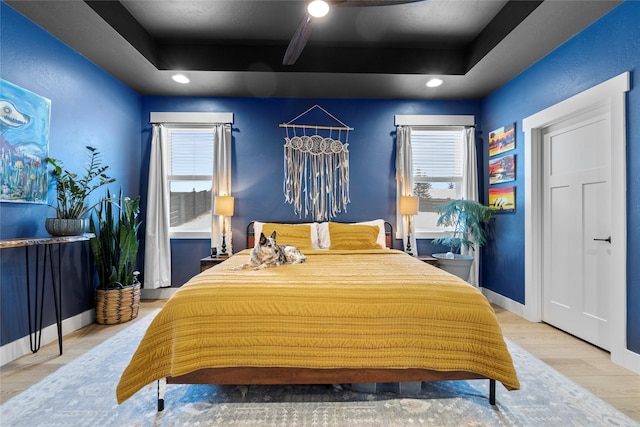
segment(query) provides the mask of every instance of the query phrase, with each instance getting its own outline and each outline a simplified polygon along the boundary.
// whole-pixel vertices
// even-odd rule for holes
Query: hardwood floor
[[[57,340],[42,347],[37,353],[24,356],[0,367],[0,403],[3,403],[55,371],[60,367],[68,363],[140,319],[152,311],[163,306],[166,300],[142,300],[138,317],[130,322],[117,325],[100,325],[96,323],[91,324],[64,336],[63,341],[63,355],[59,355],[58,344]]]
[[[611,363],[607,352],[543,323],[531,323],[499,307],[494,306],[499,321],[505,336],[555,369],[640,423],[640,376]],[[64,355],[58,356],[57,341],[42,347],[38,353],[27,355],[0,367],[0,403],[4,402],[13,396],[21,392],[94,346],[120,331],[150,312],[164,304],[164,300],[143,300],[138,318],[125,324],[108,326],[93,324],[87,326],[64,337]]]
[[[508,311],[494,305],[495,310],[504,335],[506,337],[553,368],[613,406],[634,420],[640,422],[640,376],[611,362],[609,353],[603,350],[544,323],[531,323]]]

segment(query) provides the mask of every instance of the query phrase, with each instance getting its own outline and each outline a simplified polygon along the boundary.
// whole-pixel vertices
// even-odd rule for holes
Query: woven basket
[[[132,286],[119,289],[97,289],[95,295],[96,315],[98,323],[106,325],[125,323],[137,317],[139,309],[141,288],[140,282]]]

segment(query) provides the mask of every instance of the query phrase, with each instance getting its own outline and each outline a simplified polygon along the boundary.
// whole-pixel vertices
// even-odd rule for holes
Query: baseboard
[[[4,345],[0,349],[0,366],[4,365],[23,356],[31,353],[29,337],[26,336]],[[95,313],[95,309],[91,309],[77,315],[63,320],[62,323],[62,330],[63,336],[79,329],[94,322],[96,318]],[[178,288],[161,288],[159,289],[142,289],[141,296],[142,299],[169,299]],[[57,332],[57,325],[54,324],[42,329],[41,346],[57,341],[58,337]],[[64,341],[63,343],[63,352],[64,350]]]
[[[485,288],[481,288],[482,292],[489,301],[523,318],[525,318],[524,314],[525,310],[525,306],[517,302],[497,293],[492,291]]]
[[[611,353],[611,361],[616,364],[636,374],[640,375],[640,354],[631,351],[627,349],[619,352],[615,351]]]
[[[168,288],[146,289],[142,288],[141,293],[141,299],[148,299],[152,300],[157,299],[168,299],[180,288],[176,288],[166,287]]]
[[[18,358],[31,353],[29,336],[26,336],[0,347],[0,366],[4,365]],[[79,329],[94,322],[95,320],[95,309],[91,309],[77,315],[63,320],[62,323],[62,332],[63,336]],[[42,346],[58,340],[57,327],[55,323],[42,329],[41,346]],[[64,341],[63,343],[63,352],[64,350]]]

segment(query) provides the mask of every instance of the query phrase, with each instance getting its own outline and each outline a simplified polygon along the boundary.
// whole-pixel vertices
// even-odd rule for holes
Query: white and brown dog
[[[278,245],[276,241],[276,231],[274,231],[268,239],[263,233],[261,233],[258,245],[251,250],[249,262],[235,268],[237,270],[248,268],[252,268],[256,270],[267,268],[275,267],[286,264],[291,264],[304,263],[307,259],[301,251],[297,247],[290,245]]]

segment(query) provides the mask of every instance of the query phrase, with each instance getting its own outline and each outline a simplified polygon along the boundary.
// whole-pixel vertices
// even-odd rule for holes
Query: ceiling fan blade
[[[312,17],[307,13],[300,22],[288,46],[283,59],[283,65],[293,65],[296,61],[302,52],[310,36],[313,22]]]
[[[288,46],[283,59],[283,65],[294,65],[306,45],[311,33],[313,18],[307,13],[300,22]],[[417,2],[425,0],[335,0],[329,2],[332,6],[351,7],[382,6],[397,5]]]
[[[329,3],[333,6],[346,7],[360,7],[381,6],[398,5],[411,3],[425,1],[423,0],[338,0]]]

